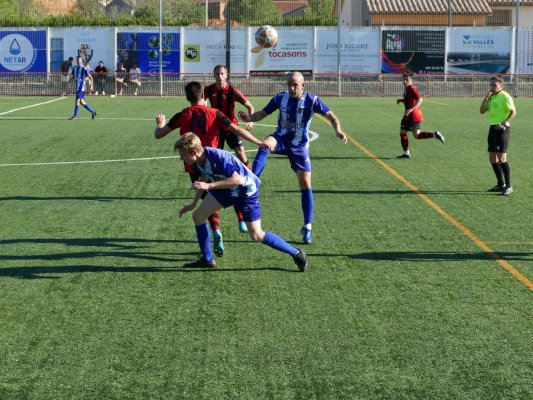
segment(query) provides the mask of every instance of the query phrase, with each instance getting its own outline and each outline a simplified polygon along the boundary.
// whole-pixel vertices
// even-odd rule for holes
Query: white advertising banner
[[[516,72],[520,74],[533,74],[533,31],[525,30],[518,30],[518,60],[516,60],[516,64],[517,68]]]
[[[352,30],[342,29],[340,39],[341,39],[340,48],[340,72],[345,73],[380,73],[381,64],[380,51],[380,36],[379,29],[365,30]],[[322,73],[334,73],[338,72],[338,33],[336,28],[317,28],[316,35],[317,35],[315,72]]]
[[[250,71],[261,72],[290,71],[295,71],[310,72],[313,70],[314,42],[313,28],[291,28],[275,27],[278,34],[278,39],[275,46],[266,48],[259,45],[255,39],[255,34],[258,28],[251,28],[249,39]]]
[[[115,64],[115,51],[114,28],[84,28],[79,27],[75,28],[55,28],[51,29],[51,38],[63,38],[63,47],[65,59],[69,57],[76,58],[79,54],[85,63],[89,61],[93,70],[98,65],[98,61],[102,60],[109,71],[114,71],[116,67]]]
[[[201,73],[212,72],[215,66],[221,64],[226,64],[226,34],[225,29],[187,28],[183,30],[183,46],[182,50],[183,58],[183,73]],[[230,69],[232,73],[243,73],[248,71],[245,64],[247,48],[247,28],[238,28],[232,27],[231,32],[231,40],[230,47],[231,51],[230,62],[231,62]]]
[[[448,33],[447,73],[495,73],[502,74],[510,72],[512,39],[512,30],[507,28],[466,28],[449,28]]]

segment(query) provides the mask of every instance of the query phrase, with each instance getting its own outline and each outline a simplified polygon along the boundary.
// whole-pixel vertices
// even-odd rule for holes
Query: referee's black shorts
[[[510,137],[510,127],[505,125],[504,129],[496,129],[497,125],[491,125],[489,129],[488,140],[488,152],[507,153]]]

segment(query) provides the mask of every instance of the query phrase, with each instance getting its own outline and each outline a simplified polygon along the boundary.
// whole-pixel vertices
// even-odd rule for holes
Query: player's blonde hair
[[[182,149],[189,153],[195,152],[193,150],[202,151],[202,145],[200,140],[198,136],[191,132],[188,132],[183,135],[175,142],[174,147],[174,151],[179,151],[179,149]]]

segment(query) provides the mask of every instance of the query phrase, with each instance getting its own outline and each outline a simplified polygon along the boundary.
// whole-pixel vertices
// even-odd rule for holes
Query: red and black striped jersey
[[[211,107],[212,107],[221,111],[234,123],[238,123],[235,113],[235,101],[243,105],[248,101],[247,97],[239,90],[228,83],[224,89],[218,90],[215,83],[204,88],[204,97],[209,100]]]
[[[180,136],[186,133],[191,132],[195,133],[201,140],[202,146],[207,147],[217,147],[219,142],[219,131],[225,131],[232,123],[223,113],[218,110],[202,105],[194,105],[184,109],[180,112],[176,113],[169,121],[167,125],[173,130],[180,128]],[[189,165],[185,165],[185,170],[190,173],[194,171]]]
[[[196,105],[188,107],[177,113],[171,118],[167,124],[172,130],[180,128],[180,135],[189,132],[195,133],[200,139],[203,146],[214,147],[218,147],[219,137],[219,131],[225,131],[232,123],[223,113],[218,110],[201,105]]]
[[[417,103],[421,96],[417,89],[414,85],[410,85],[405,88],[403,94],[403,98],[405,110],[412,108]],[[423,121],[423,116],[420,107],[418,107],[411,113],[409,117],[412,122],[419,122]]]

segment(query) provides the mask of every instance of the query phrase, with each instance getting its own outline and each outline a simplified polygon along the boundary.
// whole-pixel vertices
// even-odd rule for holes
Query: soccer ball
[[[276,30],[272,26],[268,25],[263,26],[259,27],[255,34],[256,43],[260,46],[264,48],[268,48],[273,47],[277,44],[278,38],[278,34]]]

